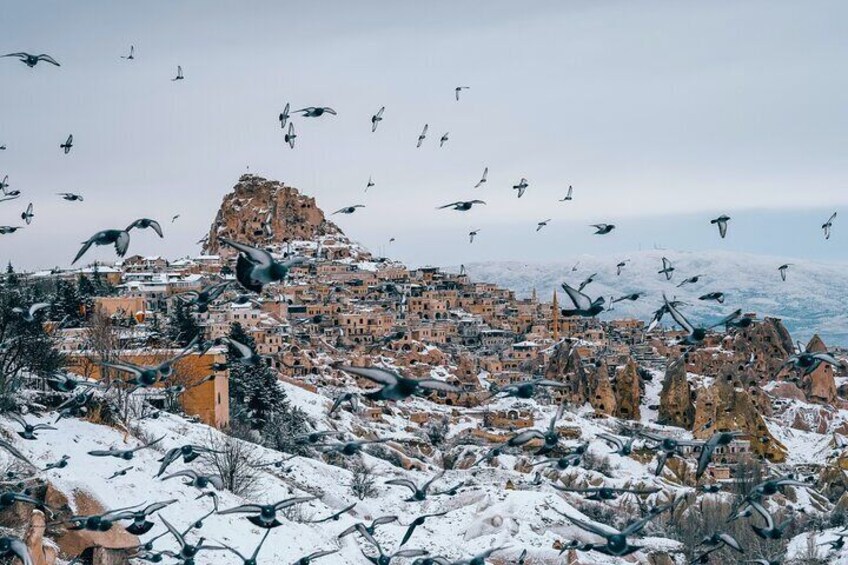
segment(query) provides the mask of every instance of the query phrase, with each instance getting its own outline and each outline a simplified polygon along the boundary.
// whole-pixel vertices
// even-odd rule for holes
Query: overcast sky
[[[585,252],[616,252],[658,246],[686,249],[720,248],[778,255],[844,259],[848,241],[848,208],[835,222],[833,238],[825,243],[819,227],[832,212],[848,206],[848,78],[848,6],[845,2],[749,1],[685,2],[620,1],[220,2],[6,2],[0,10],[0,52],[49,53],[63,64],[60,68],[41,63],[33,70],[12,59],[0,59],[0,169],[22,198],[0,204],[0,225],[18,225],[25,203],[34,202],[36,218],[26,230],[0,237],[0,260],[31,268],[69,264],[82,241],[101,228],[124,227],[137,216],[160,218],[167,232],[163,242],[149,232],[134,232],[130,252],[174,257],[197,252],[194,242],[206,232],[223,196],[246,169],[300,188],[327,211],[359,202],[368,206],[351,216],[334,217],[350,237],[413,264],[452,264],[489,259],[556,259]],[[294,121],[299,135],[294,151],[285,146],[276,116],[287,101],[294,107],[331,105],[340,115]],[[489,203],[466,213],[434,210],[438,204],[476,197]],[[721,241],[708,219],[725,212],[733,217],[727,241]],[[587,223],[612,222],[620,227],[607,237],[593,236]],[[369,118],[381,105],[387,108],[377,134],[371,134]],[[83,193],[85,203],[67,203],[54,194],[67,191]],[[531,184],[519,201],[510,187],[524,176]],[[419,150],[414,145],[423,123],[430,123],[430,136]],[[72,132],[76,145],[66,157],[58,146]],[[481,190],[472,188],[487,165],[490,180]],[[575,189],[574,202],[558,203],[570,183]],[[456,103],[453,88],[459,84],[472,87]],[[102,248],[88,258],[112,259],[115,254]],[[479,239],[469,246],[466,233],[481,227]],[[537,234],[534,223],[550,218],[550,227]],[[449,130],[451,140],[440,150],[437,138]],[[171,82],[179,63],[186,80]],[[134,44],[136,61],[121,59]],[[377,186],[362,193],[370,174]]]

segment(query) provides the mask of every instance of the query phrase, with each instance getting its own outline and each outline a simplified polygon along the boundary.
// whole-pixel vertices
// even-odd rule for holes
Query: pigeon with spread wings
[[[382,388],[362,394],[367,398],[373,400],[402,400],[415,395],[422,395],[429,391],[452,393],[458,394],[462,392],[461,388],[436,379],[415,379],[407,378],[394,371],[377,367],[363,367],[339,366],[340,370],[362,377],[382,385]]]

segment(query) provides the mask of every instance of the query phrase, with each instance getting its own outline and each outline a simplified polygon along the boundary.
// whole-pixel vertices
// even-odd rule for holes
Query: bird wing
[[[212,486],[217,490],[222,490],[224,487],[224,483],[223,478],[217,475],[207,476],[207,479]]]
[[[119,371],[129,373],[137,377],[141,376],[143,370],[140,366],[129,363],[117,362],[102,362],[99,364],[103,367],[111,368]]]
[[[121,231],[116,240],[114,244],[116,252],[119,257],[123,257],[127,252],[130,241],[130,234],[126,231]]]
[[[596,436],[614,445],[617,449],[621,449],[625,443],[620,439],[611,435],[603,433],[598,433]]]
[[[21,540],[17,538],[9,538],[9,550],[21,560],[23,565],[34,565],[34,561],[27,545]]]
[[[417,383],[421,388],[446,392],[461,393],[462,389],[461,388],[439,380],[433,379],[422,379],[417,381]]]
[[[218,512],[218,514],[223,515],[241,513],[257,513],[261,512],[263,508],[261,505],[253,504],[244,504],[236,507]]]
[[[172,499],[170,500],[154,503],[146,507],[142,511],[144,515],[149,515],[157,511],[162,509],[175,502],[177,502],[177,499]]]
[[[94,240],[90,239],[83,243],[82,247],[79,251],[72,262],[72,265],[81,258],[88,250],[91,246]]]
[[[584,530],[602,537],[607,538],[611,535],[614,535],[613,532],[608,531],[601,528],[592,523],[573,517],[563,513],[559,513],[562,515],[574,524]]]
[[[185,547],[185,541],[183,535],[178,531],[174,527],[174,526],[169,523],[165,517],[160,514],[158,515],[169,532],[173,535],[180,545],[181,547]]]
[[[288,508],[297,504],[310,501],[315,499],[317,497],[311,496],[307,497],[296,497],[287,499],[274,504],[274,510],[279,511]]]
[[[718,537],[722,542],[735,550],[739,552],[743,551],[742,547],[736,539],[728,533],[723,532],[718,535]]]
[[[227,337],[223,337],[221,341],[230,345],[236,349],[241,359],[248,359],[253,357],[254,353],[252,349],[248,346],[234,339]]]
[[[372,521],[372,526],[382,525],[394,522],[398,520],[398,517],[394,515],[386,515],[388,516],[383,516],[376,518]]]
[[[194,480],[198,478],[198,474],[192,470],[182,470],[162,477],[163,481],[173,478],[178,477],[186,477]]]
[[[456,202],[454,202],[441,206],[437,207],[437,209],[442,209],[452,207],[457,205],[458,204],[462,204],[461,200]]]
[[[61,66],[57,61],[50,56],[46,54],[40,54],[37,58],[41,61],[43,61],[52,64],[56,66]]]
[[[43,302],[37,303],[36,303],[29,307],[29,315],[33,315],[40,310],[50,307],[51,305],[50,303]]]
[[[380,368],[372,367],[365,368],[346,366],[340,366],[339,369],[343,371],[357,375],[387,386],[392,386],[397,384],[399,379],[401,376],[395,372]]]
[[[157,476],[161,476],[170,464],[177,460],[179,457],[181,452],[180,448],[175,448],[168,451],[161,460],[162,462],[156,475]]]
[[[774,529],[774,521],[770,513],[758,502],[754,500],[750,500],[749,503],[752,508],[766,521],[766,525],[767,529]]]
[[[410,549],[406,550],[400,550],[394,553],[392,557],[407,558],[412,558],[427,555],[430,553],[426,550],[420,549]]]
[[[380,108],[376,114],[377,119],[378,118],[381,118],[385,109],[384,105],[383,107]]]
[[[681,314],[677,310],[667,299],[663,294],[665,307],[671,315],[674,320],[685,330],[690,333],[694,332],[694,328],[690,322]]]
[[[673,506],[673,502],[672,504],[651,510],[650,513],[642,518],[631,523],[621,531],[622,535],[626,536],[634,534],[638,532],[644,528],[646,524],[658,516],[663,512]]]
[[[417,486],[411,481],[407,479],[394,479],[392,480],[386,481],[386,485],[392,485],[401,486],[410,489],[414,494],[418,490]]]
[[[537,386],[541,386],[559,388],[566,388],[569,386],[560,382],[548,379],[540,379],[534,384]]]
[[[588,296],[568,285],[567,283],[563,282],[561,286],[577,309],[584,310],[588,310],[591,306],[592,301]]]
[[[414,520],[406,531],[399,545],[402,546],[408,541],[414,532],[417,526]]]
[[[154,230],[161,239],[163,236],[163,232],[161,226],[159,222],[155,220],[149,220],[149,227]]]
[[[815,353],[811,356],[815,359],[819,361],[825,362],[837,367],[841,366],[841,362],[830,354],[822,352],[823,353]]]
[[[219,240],[244,254],[252,263],[266,267],[270,266],[273,262],[273,258],[267,251],[253,247],[230,240],[226,238],[220,237]]]
[[[511,446],[519,446],[524,444],[534,439],[544,439],[544,434],[538,430],[528,430],[517,434],[509,439],[506,443],[506,445]]]
[[[742,309],[738,309],[724,317],[710,327],[718,327],[729,323],[741,317],[742,315]]]

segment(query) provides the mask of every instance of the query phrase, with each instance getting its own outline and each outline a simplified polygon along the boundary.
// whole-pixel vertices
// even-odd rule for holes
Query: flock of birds
[[[225,487],[222,477],[188,468],[165,474],[179,459],[188,464],[211,451],[209,447],[187,444],[167,450],[155,475],[162,480],[179,479],[213,500],[213,510],[179,530],[159,512],[178,501],[168,500],[116,509],[98,515],[74,515],[60,522],[66,528],[103,532],[123,522],[130,533],[143,536],[153,528],[157,517],[165,531],[131,550],[134,558],[156,563],[168,557],[185,565],[192,565],[200,552],[225,551],[237,556],[245,565],[254,565],[271,531],[285,524],[280,520],[287,509],[311,501],[313,497],[294,497],[271,504],[252,503],[221,510],[215,492]],[[193,350],[204,352],[214,345],[227,345],[239,353],[235,362],[254,366],[264,362],[262,356],[246,345],[227,337],[216,340],[197,339],[176,357],[150,367],[124,362],[102,363],[128,378],[105,385],[79,380],[67,375],[52,375],[45,381],[51,389],[71,396],[57,408],[56,423],[31,425],[17,413],[7,416],[22,429],[17,433],[24,441],[37,441],[39,433],[54,431],[62,419],[84,414],[97,392],[108,392],[110,386],[126,387],[129,391],[164,385],[166,390],[179,396],[188,388],[170,383],[176,361]],[[429,554],[427,550],[404,548],[418,526],[446,515],[447,511],[419,515],[409,522],[398,548],[388,552],[374,536],[377,529],[399,521],[398,516],[379,516],[367,524],[359,522],[339,533],[338,538],[356,534],[372,549],[361,554],[374,565],[387,565],[399,558],[413,559],[415,564],[483,565],[491,555],[508,551],[509,547],[496,547],[467,559],[453,560]],[[658,477],[671,457],[685,457],[683,448],[699,448],[695,477],[701,480],[716,450],[740,436],[735,432],[716,432],[706,441],[682,440],[640,429],[623,428],[621,435],[600,434],[618,455],[631,455],[636,438],[656,454]],[[508,440],[489,449],[473,466],[490,461],[507,450],[541,444],[534,454],[533,466],[546,466],[561,470],[580,465],[589,443],[564,449],[556,427],[565,407],[561,405],[545,429],[530,428],[512,435]],[[260,293],[267,284],[283,282],[291,268],[310,261],[299,256],[280,261],[264,249],[221,237],[220,242],[237,250],[236,282],[245,293]],[[360,395],[372,401],[396,402],[437,392],[461,394],[461,389],[437,379],[412,379],[386,368],[339,366],[340,370],[378,384],[378,388]],[[567,542],[562,550],[594,551],[613,556],[625,556],[643,548],[630,540],[664,512],[673,512],[678,500],[672,499],[621,529],[598,525],[567,514],[562,515],[575,526],[603,539],[601,543]],[[762,539],[781,539],[792,519],[777,523],[764,504],[766,499],[788,487],[811,488],[808,483],[785,476],[769,479],[755,486],[734,511],[731,520],[757,515],[763,524],[751,523],[752,530]],[[208,543],[199,533],[205,520],[212,515],[243,515],[253,525],[266,530],[249,556],[223,543]],[[665,298],[650,324],[651,329],[667,314],[685,331],[680,343],[693,348],[702,345],[710,328],[744,328],[755,322],[737,310],[712,324],[693,324],[679,311],[682,302]],[[131,230],[152,229],[161,239],[164,230],[156,220],[141,217],[122,229],[99,230],[84,242],[72,262],[76,263],[93,246],[113,246],[119,258],[128,252]],[[329,441],[344,435],[332,429],[293,438],[296,442],[326,453],[353,458],[369,445],[384,443],[389,439]],[[31,496],[30,478],[12,473],[0,482],[0,510],[17,503],[32,505],[52,516],[55,511]],[[575,288],[564,282],[562,286],[573,306],[562,311],[565,316],[595,317],[607,308],[604,297],[592,298],[582,291],[595,279],[593,274]],[[435,496],[453,496],[467,486],[463,483],[430,492],[441,473],[420,485],[406,479],[389,480],[386,484],[408,490],[407,502],[419,502]],[[616,487],[568,488],[552,482],[553,488],[597,501],[612,501],[624,494],[644,496],[661,491],[657,488],[620,488]],[[278,117],[286,145],[295,148],[297,135],[291,115],[309,118],[338,115],[331,107],[306,107],[292,111],[288,103]],[[492,392],[492,397],[532,398],[545,389],[566,386],[557,381],[536,378],[507,385]],[[725,547],[741,553],[744,549],[730,534],[718,530],[699,545],[700,551],[692,563],[707,563],[710,555]],[[798,350],[785,364],[806,374],[823,363],[841,364],[830,354]],[[232,283],[219,281],[199,291],[181,297],[203,313]],[[110,457],[122,462],[133,461],[136,453],[157,446],[164,437],[133,448],[89,451],[90,457]],[[24,541],[10,536],[0,538],[0,556],[15,555],[28,565],[33,562]],[[32,69],[40,63],[60,66],[49,54],[9,53]],[[38,323],[39,313],[51,305],[43,303],[15,310],[25,323]],[[466,212],[486,201],[476,199],[446,203],[438,208]],[[335,399],[330,415],[347,402],[355,408],[359,393],[347,392]],[[293,562],[298,565],[306,565],[339,549],[318,550]],[[333,523],[355,508],[353,504],[311,523]],[[6,176],[0,184],[3,201],[18,199],[22,192],[10,189]],[[0,447],[23,462],[33,465],[13,444],[0,439]],[[710,221],[725,239],[731,217],[722,215]],[[676,268],[665,257],[658,272],[671,282]],[[609,235],[617,227],[611,223],[592,224],[597,236]],[[179,549],[156,549],[156,541],[169,535]],[[385,118],[383,106],[370,119],[373,134]],[[512,188],[521,199],[531,184],[523,177]],[[821,226],[826,240],[830,238],[836,212]],[[31,202],[20,217],[29,226],[35,215]],[[339,208],[334,214],[353,214],[365,205],[359,204]],[[68,156],[74,146],[73,134],[58,146]],[[699,298],[724,303],[724,294],[714,291]],[[70,464],[68,455],[43,470],[61,469]],[[429,124],[424,125],[415,144],[420,148],[428,137]],[[59,193],[68,202],[83,202],[82,194]],[[24,226],[0,226],[0,234],[12,234]],[[110,480],[125,476],[132,467],[117,468]],[[474,188],[479,188],[488,182],[488,166]],[[680,281],[678,287],[697,282],[701,274]],[[457,103],[468,86],[457,86],[454,91]],[[639,292],[610,301],[639,300]],[[717,492],[719,485],[701,485],[703,492]],[[847,533],[841,532],[833,543],[837,550]],[[573,188],[569,186],[562,202],[573,200]],[[186,79],[180,65],[172,81]],[[450,140],[448,131],[438,139],[441,147]],[[515,563],[526,563],[527,550],[521,552]],[[552,219],[537,222],[536,231],[544,229]],[[750,562],[772,565],[776,560],[756,559]],[[134,60],[134,46],[121,58]],[[790,265],[778,268],[784,281]],[[616,267],[619,276],[628,262],[622,261]],[[282,467],[287,459],[263,465]],[[467,234],[472,244],[480,229]],[[375,184],[370,177],[365,191]]]
[[[271,503],[248,503],[220,510],[216,491],[226,487],[222,476],[189,468],[167,473],[178,461],[188,464],[218,450],[188,442],[163,451],[153,475],[163,480],[182,479],[184,485],[200,490],[198,498],[211,497],[213,508],[181,530],[159,512],[179,501],[172,499],[114,509],[99,514],[73,515],[49,524],[75,530],[106,532],[121,522],[132,535],[145,535],[160,521],[165,530],[136,547],[126,548],[132,557],[157,564],[168,557],[184,565],[192,565],[200,552],[225,551],[237,556],[245,565],[257,565],[258,556],[272,529],[284,526],[285,510],[316,499],[311,496],[298,496]],[[51,389],[71,396],[56,408],[55,424],[31,424],[20,414],[6,416],[21,429],[16,434],[25,441],[37,441],[40,434],[53,431],[62,419],[84,415],[98,391],[107,392],[111,386],[124,387],[131,391],[157,386],[186,387],[168,384],[175,374],[174,363],[194,349],[204,351],[215,344],[233,345],[240,355],[232,362],[256,366],[263,358],[249,347],[227,337],[212,341],[197,339],[175,357],[149,367],[125,362],[102,362],[103,366],[129,376],[105,385],[57,373],[45,381]],[[728,445],[743,434],[717,430],[707,441],[683,440],[637,427],[622,426],[617,435],[602,433],[597,437],[610,445],[614,454],[627,457],[637,449],[633,442],[641,440],[641,448],[656,452],[656,476],[660,475],[669,458],[686,458],[685,448],[697,448],[695,479],[700,482],[717,448]],[[407,528],[396,550],[388,553],[374,535],[378,527],[400,522],[397,515],[378,516],[368,524],[358,522],[336,534],[339,540],[356,533],[373,551],[361,550],[363,556],[376,565],[388,565],[396,558],[411,558],[416,565],[483,565],[492,554],[509,551],[511,547],[496,547],[468,559],[453,560],[429,554],[428,550],[404,548],[420,525],[447,515],[448,511],[421,513],[403,526]],[[589,441],[566,449],[555,426],[566,408],[561,404],[545,429],[527,428],[485,452],[470,468],[492,460],[509,449],[526,448],[535,442],[532,467],[544,466],[561,471],[580,465],[589,448]],[[379,388],[361,393],[347,392],[335,399],[330,415],[347,401],[355,408],[358,394],[372,401],[398,402],[436,392],[461,394],[462,389],[436,379],[413,379],[386,368],[337,365],[340,370],[375,383]],[[645,515],[620,529],[599,525],[565,513],[559,513],[577,527],[604,540],[599,543],[574,540],[561,543],[561,553],[571,549],[622,557],[644,548],[630,541],[651,521],[668,511],[672,512],[681,499],[672,493],[669,501],[649,509]],[[765,505],[766,498],[790,487],[811,489],[811,485],[790,475],[766,479],[752,487],[734,508],[727,522],[758,515],[762,523],[750,523],[751,531],[764,540],[780,540],[793,521],[790,517],[778,523]],[[249,557],[223,542],[208,543],[200,533],[205,520],[213,515],[244,515],[248,522],[266,531]],[[329,429],[309,432],[292,438],[295,444],[347,458],[355,457],[369,446],[389,442],[389,438],[343,440],[345,432]],[[52,518],[58,512],[32,497],[33,474],[10,472],[0,480],[0,511],[16,503],[34,506]],[[443,477],[444,470],[420,485],[408,479],[390,479],[384,484],[408,490],[404,503],[416,503],[476,488],[465,481],[436,490],[433,485]],[[550,485],[556,490],[602,503],[616,500],[623,495],[642,497],[661,492],[659,487],[566,487],[553,480]],[[492,391],[490,398],[532,399],[546,389],[568,386],[558,381],[538,378],[513,383]],[[711,554],[725,547],[744,552],[736,538],[720,529],[702,540],[691,563],[707,563]],[[136,454],[160,444],[165,436],[131,448],[117,447],[88,451],[90,457],[115,459],[120,463],[137,461]],[[806,374],[821,364],[836,362],[822,353],[793,355],[785,363]],[[0,555],[17,555],[25,565],[33,564],[24,541],[8,536],[0,539]],[[356,502],[308,523],[321,524],[335,522],[356,508]],[[336,553],[339,548],[322,549],[294,561],[294,565],[306,565],[319,558]],[[12,443],[0,439],[0,448],[34,468],[34,464]],[[700,492],[712,495],[722,490],[721,483],[701,483]],[[157,549],[156,541],[170,535],[179,549]],[[41,471],[66,469],[71,458],[66,455]],[[274,467],[280,469],[295,456],[276,461],[255,464],[257,468]],[[135,467],[118,467],[108,481],[124,476]],[[838,550],[848,530],[826,544]],[[523,549],[514,563],[526,564],[528,552]],[[756,559],[749,562],[772,565],[780,561]],[[536,472],[533,485],[542,485],[542,473]],[[160,412],[152,412],[144,417],[157,418]],[[33,314],[20,310],[21,317]]]

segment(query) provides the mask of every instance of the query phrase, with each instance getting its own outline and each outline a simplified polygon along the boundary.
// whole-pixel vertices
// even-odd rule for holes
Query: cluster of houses
[[[438,394],[432,399],[445,405],[473,409],[454,413],[457,418],[478,414],[477,435],[499,437],[512,430],[533,425],[533,413],[526,410],[491,411],[480,408],[490,391],[544,372],[563,338],[579,345],[582,360],[589,366],[602,362],[618,367],[633,359],[641,367],[663,368],[666,357],[658,352],[642,321],[629,319],[606,321],[561,316],[556,293],[546,302],[535,296],[518,299],[512,291],[433,267],[413,268],[360,253],[353,256],[329,237],[320,242],[288,242],[287,253],[310,254],[317,259],[291,270],[285,284],[269,285],[261,296],[241,294],[232,272],[233,256],[206,255],[172,261],[159,257],[131,256],[113,265],[97,265],[74,271],[39,273],[31,275],[72,278],[95,271],[117,290],[114,294],[95,298],[95,308],[121,328],[125,347],[137,347],[154,328],[161,328],[185,291],[197,291],[226,279],[234,284],[207,312],[195,314],[208,340],[225,336],[237,322],[253,337],[257,352],[267,358],[281,380],[311,391],[338,390],[349,379],[332,366],[339,360],[362,365],[378,360],[419,378],[435,372],[462,388],[463,394]],[[185,411],[214,426],[226,426],[229,418],[226,368],[220,368],[216,377],[192,389],[182,398]],[[58,329],[61,344],[74,369],[87,376],[99,376],[85,328]],[[190,380],[200,380],[224,359],[221,348],[213,348],[204,356],[193,355],[184,360]],[[132,361],[142,363],[176,354],[178,347],[163,350],[130,350]],[[385,411],[379,407],[365,407],[361,417],[380,421]],[[728,457],[747,451],[735,445],[728,449]],[[551,403],[563,400],[556,390],[548,396]],[[418,414],[405,414],[413,423]]]

